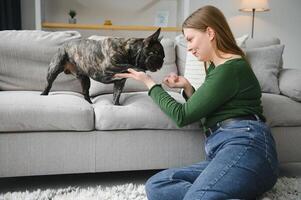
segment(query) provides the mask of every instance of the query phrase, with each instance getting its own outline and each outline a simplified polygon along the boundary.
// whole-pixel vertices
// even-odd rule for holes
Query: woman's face
[[[201,31],[193,28],[184,28],[183,30],[185,38],[186,38],[187,42],[187,50],[189,51],[200,60],[203,61],[209,61],[211,60],[211,56],[213,51],[212,42],[211,42],[213,39],[211,30],[209,28],[204,32]]]

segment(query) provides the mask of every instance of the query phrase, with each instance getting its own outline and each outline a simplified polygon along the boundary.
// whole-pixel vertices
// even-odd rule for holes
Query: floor
[[[112,172],[89,174],[84,174],[62,175],[36,176],[28,177],[4,178],[0,178],[0,194],[2,193],[18,191],[31,191],[39,189],[52,189],[69,187],[70,186],[81,187],[98,186],[96,185],[109,186],[116,185],[128,183],[140,184],[144,184],[149,177],[158,172],[159,171],[153,170],[148,171],[141,171],[119,172]]]
[[[140,184],[144,184],[148,178],[160,170],[150,170],[148,171],[136,171],[118,172],[114,172],[82,174],[59,175],[37,176],[26,177],[4,178],[0,178],[0,194],[2,193],[18,191],[31,191],[39,189],[48,189],[65,188],[70,186],[81,187],[91,187],[100,185],[104,186],[108,186],[124,184],[129,183]],[[301,173],[300,166],[289,165],[281,167],[280,176],[295,177],[301,177]]]

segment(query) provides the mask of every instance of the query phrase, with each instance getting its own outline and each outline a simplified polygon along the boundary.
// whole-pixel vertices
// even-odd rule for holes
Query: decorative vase
[[[69,17],[71,18],[68,19],[70,25],[71,24],[76,24],[77,20],[74,16],[74,18]]]

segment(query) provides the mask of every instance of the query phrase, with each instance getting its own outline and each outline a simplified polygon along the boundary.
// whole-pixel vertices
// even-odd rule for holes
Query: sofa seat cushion
[[[112,104],[112,94],[101,95],[93,98],[93,104],[95,112],[95,126],[97,130],[110,130],[133,129],[179,129],[173,121],[166,115],[160,109],[153,101],[148,95],[147,92],[137,92],[133,93],[122,93],[120,99],[120,106],[116,106]],[[185,101],[182,96],[178,93],[169,91],[169,93],[178,101],[184,102]],[[187,129],[196,130],[200,129],[198,122],[182,128],[180,129]]]
[[[301,103],[295,101],[285,96],[281,95],[265,93],[263,93],[262,98],[262,103],[265,117],[267,118],[267,122],[271,127],[288,126],[301,126]]]
[[[94,129],[94,115],[93,108],[80,94],[72,92],[53,92],[46,96],[40,96],[41,92],[33,91],[0,91],[0,120],[1,124],[0,128],[0,132],[48,131],[86,131]]]
[[[301,102],[301,78],[300,80],[301,75],[301,71],[300,69],[296,69],[290,68],[292,69],[286,68],[281,70],[279,78],[279,86],[281,93],[288,97],[289,97],[294,100],[297,101]]]

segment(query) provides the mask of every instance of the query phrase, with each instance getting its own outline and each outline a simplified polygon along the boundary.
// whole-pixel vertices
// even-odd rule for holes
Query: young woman
[[[150,178],[146,184],[146,192],[149,200],[192,200],[253,199],[272,188],[277,179],[278,169],[278,163],[274,140],[268,126],[264,123],[265,119],[262,113],[260,86],[243,52],[237,45],[226,19],[220,10],[212,6],[206,6],[197,10],[186,19],[183,24],[183,33],[187,41],[187,49],[201,61],[210,63],[205,81],[196,91],[184,77],[175,75],[168,75],[163,82],[171,88],[183,88],[183,95],[187,101],[183,104],[179,103],[170,96],[160,85],[155,83],[152,78],[143,72],[139,72],[129,69],[128,73],[115,75],[121,78],[133,78],[145,84],[149,89],[149,95],[159,107],[181,127],[205,117],[206,136],[205,149],[207,160],[182,168],[174,168],[161,171]]]

